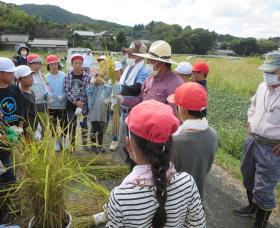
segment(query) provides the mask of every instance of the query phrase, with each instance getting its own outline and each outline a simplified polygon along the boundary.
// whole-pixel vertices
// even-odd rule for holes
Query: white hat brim
[[[171,59],[165,59],[156,57],[148,53],[143,54],[139,53],[132,53],[133,55],[138,56],[144,58],[155,60],[162,62],[173,64],[177,64],[175,65],[179,64]]]

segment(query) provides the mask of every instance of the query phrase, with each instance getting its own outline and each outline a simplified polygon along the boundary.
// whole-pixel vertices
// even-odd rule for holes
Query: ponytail
[[[166,175],[167,170],[169,169],[169,165],[171,158],[171,154],[170,150],[172,143],[172,138],[170,137],[169,141],[163,144],[154,143],[146,140],[135,135],[136,134],[130,133],[135,140],[137,145],[142,152],[146,160],[151,163],[151,170],[152,170],[155,187],[155,195],[158,202],[159,206],[153,218],[152,222],[153,228],[163,228],[166,223],[167,219],[167,215],[165,210],[165,206],[167,198],[167,192],[166,190],[168,182]]]

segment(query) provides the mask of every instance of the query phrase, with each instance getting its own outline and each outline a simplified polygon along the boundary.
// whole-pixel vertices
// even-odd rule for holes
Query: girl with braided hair
[[[205,217],[199,193],[196,185],[192,177],[186,173],[177,173],[171,161],[172,134],[176,131],[179,126],[179,120],[174,116],[172,108],[168,105],[153,100],[149,100],[141,103],[132,109],[126,121],[129,131],[129,135],[126,148],[130,156],[137,164],[132,171],[123,181],[121,185],[112,190],[110,201],[108,207],[108,222],[107,227],[143,227],[148,228],[179,227],[206,227]]]

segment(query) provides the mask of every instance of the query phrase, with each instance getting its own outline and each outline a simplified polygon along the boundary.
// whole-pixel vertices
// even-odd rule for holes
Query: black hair
[[[207,113],[207,109],[203,109],[205,110],[199,111],[187,110],[189,115],[197,119],[201,119],[205,117],[206,117]]]
[[[135,141],[138,147],[141,151],[146,161],[150,163],[153,175],[154,183],[156,188],[155,195],[156,193],[156,198],[159,204],[159,206],[153,218],[152,222],[153,228],[162,228],[166,223],[167,219],[167,215],[165,210],[165,206],[167,198],[167,192],[166,190],[169,180],[167,180],[166,173],[169,167],[169,164],[171,159],[171,155],[172,137],[165,143],[154,143],[140,137],[136,135],[131,132],[131,136]]]
[[[61,64],[59,62],[58,64],[58,70],[61,70],[62,68]],[[50,71],[50,67],[48,63],[47,66],[47,71]]]

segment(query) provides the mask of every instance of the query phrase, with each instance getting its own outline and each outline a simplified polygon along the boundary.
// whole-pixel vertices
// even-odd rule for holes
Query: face
[[[22,56],[26,56],[28,52],[26,48],[21,48],[20,53]]]
[[[79,59],[74,59],[74,61],[72,61],[72,66],[74,71],[82,71],[83,69],[83,61],[82,61]]]
[[[205,78],[202,72],[193,72],[192,75],[192,81],[197,82],[203,80],[205,80]]]
[[[1,81],[6,84],[8,84],[8,85],[12,83],[14,78],[14,73],[12,72],[0,72],[0,81]]]
[[[31,73],[30,75],[22,78],[21,77],[19,81],[20,83],[23,87],[31,87],[33,83],[33,76]]]
[[[123,72],[122,70],[117,70],[119,71],[115,71],[115,77],[117,81],[119,81]]]
[[[31,69],[33,71],[37,73],[41,70],[41,63],[31,63],[33,64],[29,64],[29,66]]]
[[[49,67],[51,72],[55,72],[58,71],[58,67],[59,69],[58,64],[59,63],[53,63],[49,64]]]
[[[179,76],[184,82],[184,83],[192,81],[192,75],[190,74],[182,74],[175,72],[177,76]]]
[[[188,115],[187,110],[183,109],[182,107],[178,106],[177,112],[177,116],[179,120],[186,121],[184,120],[188,119]]]

